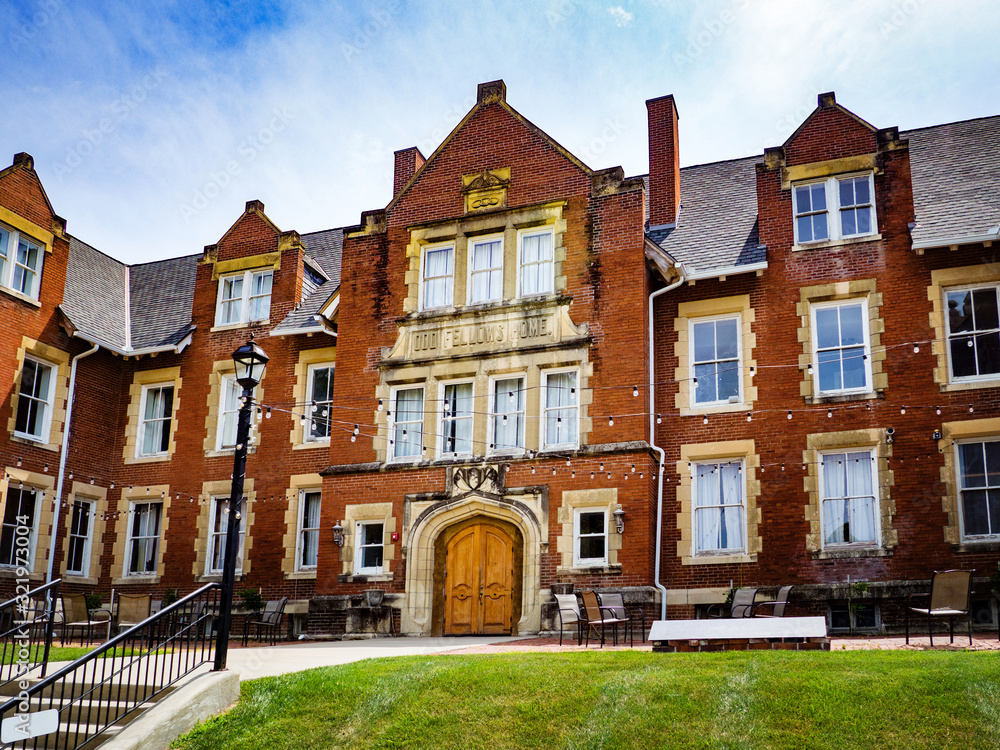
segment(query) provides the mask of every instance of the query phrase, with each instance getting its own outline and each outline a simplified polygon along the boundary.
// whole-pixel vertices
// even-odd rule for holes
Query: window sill
[[[946,383],[940,386],[940,392],[955,392],[1000,387],[1000,379],[990,379],[986,380],[962,381]]]
[[[195,582],[200,583],[221,582],[223,578],[223,574],[220,572],[218,573],[206,574],[195,576]],[[241,582],[245,580],[245,575],[241,572],[237,571],[235,574],[235,582]]]
[[[135,584],[154,585],[160,583],[160,578],[159,574],[154,576],[129,576],[116,578],[112,579],[112,585],[130,585]]]
[[[1000,552],[1000,538],[976,540],[965,540],[958,544],[951,544],[951,551],[955,553],[991,553]]]
[[[293,450],[302,450],[320,448],[330,449],[330,439],[325,439],[323,440],[318,440],[293,444]]]
[[[757,554],[749,555],[741,553],[733,554],[720,554],[700,553],[694,556],[686,556],[682,558],[682,565],[716,565],[746,563],[757,563]]]
[[[690,407],[682,407],[679,411],[679,416],[701,416],[714,414],[735,413],[744,413],[753,409],[753,405],[744,402],[732,403],[728,402],[708,405],[694,405]]]
[[[171,453],[159,455],[134,457],[134,458],[127,459],[123,462],[127,465],[146,464],[168,462],[173,458]]]
[[[28,304],[37,308],[41,308],[41,304],[40,301],[9,288],[0,286],[0,292],[20,301]]]
[[[357,574],[349,575],[338,575],[337,579],[338,583],[351,583],[355,584],[376,583],[386,583],[394,581],[392,573],[383,573],[376,575],[361,575]]]
[[[8,578],[13,579],[19,579],[23,577],[17,575],[17,567],[2,567],[0,570],[0,579],[4,579]],[[32,572],[26,577],[31,581],[39,581],[45,578],[44,573],[36,573]]]
[[[817,404],[827,404],[856,402],[877,399],[883,397],[883,391],[878,390],[864,392],[836,394],[824,394],[816,396],[809,396],[804,398],[804,402],[808,405]]]
[[[205,453],[205,458],[222,458],[227,457],[231,459],[233,457],[235,450],[235,446],[228,448],[224,448],[219,450],[207,451]],[[248,455],[254,455],[257,451],[257,445],[252,445],[247,450]]]
[[[254,326],[263,326],[270,325],[270,319],[256,320],[224,325],[217,325],[212,327],[208,332],[222,332],[242,329]]]
[[[791,249],[793,252],[814,250],[819,249],[835,249],[841,247],[881,240],[883,239],[882,233],[873,234],[836,240],[825,241],[802,244],[794,244]]]
[[[593,575],[597,574],[616,575],[621,575],[624,567],[620,564],[612,564],[610,565],[580,566],[570,567],[560,567],[556,569],[556,575]]]
[[[317,569],[312,569],[310,570],[303,570],[290,573],[285,573],[284,576],[285,580],[316,580],[317,576]]]
[[[878,547],[848,547],[838,548],[834,547],[820,550],[811,551],[811,558],[815,560],[838,559],[892,557],[894,554],[894,549]]]
[[[50,443],[38,439],[16,434],[11,434],[11,442],[42,449],[57,452],[60,446]]]

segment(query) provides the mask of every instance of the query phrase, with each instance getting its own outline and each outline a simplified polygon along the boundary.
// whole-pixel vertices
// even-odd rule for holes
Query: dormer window
[[[794,231],[796,244],[803,244],[850,239],[876,233],[873,175],[869,172],[865,174],[833,177],[822,180],[793,184]]]
[[[217,308],[216,325],[223,326],[244,324],[255,321],[265,321],[269,319],[273,272],[272,268],[265,270],[251,270],[224,276],[219,279],[219,292]]]
[[[26,297],[37,300],[39,297],[41,272],[44,252],[43,246],[38,242],[13,229],[0,225],[0,285]]]

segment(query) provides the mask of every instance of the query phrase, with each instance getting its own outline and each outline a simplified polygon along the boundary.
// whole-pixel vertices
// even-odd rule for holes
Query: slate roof
[[[910,158],[916,226],[910,231],[916,247],[934,246],[937,241],[947,245],[961,237],[982,237],[988,234],[1000,234],[1000,115],[902,132],[899,137],[909,140]]]
[[[339,289],[341,270],[341,257],[343,242],[343,229],[332,229],[300,235],[307,255],[328,275],[329,280],[318,286],[309,294],[305,284],[302,302],[271,331],[273,336],[287,335],[306,330],[315,330],[319,324],[313,318]]]
[[[759,263],[766,260],[766,249],[759,245],[755,164],[763,160],[762,155],[746,158],[681,168],[680,179],[681,206],[676,228],[647,230],[647,237],[671,257],[684,265],[689,275],[698,275],[712,270]]]
[[[197,266],[200,255],[192,255],[133,266],[130,270],[130,300],[131,346],[135,349],[177,345],[192,329],[191,316]]]
[[[74,237],[70,237],[70,249],[63,301],[60,307],[75,328],[85,336],[110,345],[120,350],[126,348],[126,299],[125,288],[126,266]]]

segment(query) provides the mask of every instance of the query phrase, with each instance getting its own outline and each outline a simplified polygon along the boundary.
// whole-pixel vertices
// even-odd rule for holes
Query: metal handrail
[[[59,710],[58,733],[17,740],[2,747],[75,749],[81,747],[140,706],[163,692],[172,684],[214,659],[214,642],[204,626],[213,615],[221,585],[213,581],[107,641],[99,647],[31,686],[0,706],[0,719],[24,715],[23,704],[27,703],[32,711]],[[114,656],[114,650],[122,647],[123,656]]]
[[[45,676],[52,639],[55,604],[58,598],[61,578],[35,589],[21,593],[0,605],[0,627],[7,628],[0,636],[0,687],[20,678],[40,663],[35,659],[31,656],[37,653],[38,645],[35,636],[39,634],[39,625],[44,623],[43,638],[44,646],[41,662],[41,677]],[[45,608],[40,611],[36,606],[43,593],[46,598]],[[28,654],[26,660],[14,659],[24,653]],[[12,658],[8,664],[8,647]]]

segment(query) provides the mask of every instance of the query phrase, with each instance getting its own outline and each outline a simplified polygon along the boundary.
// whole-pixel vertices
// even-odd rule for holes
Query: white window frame
[[[0,286],[20,296],[38,300],[40,295],[40,288],[46,247],[44,243],[6,225],[0,225]],[[14,285],[14,278],[17,267],[25,268],[32,273],[32,284],[29,290],[17,289]],[[19,252],[22,241],[29,249],[33,248],[36,252],[37,267],[33,268],[20,262]]]
[[[691,462],[692,533],[693,545],[696,556],[713,556],[741,554],[747,554],[748,534],[747,488],[745,463],[745,457],[695,461]],[[702,548],[700,543],[699,524],[699,511],[715,510],[721,508],[738,508],[740,515],[740,531],[743,545],[736,547],[717,548],[719,547]],[[712,476],[724,466],[736,465],[739,478],[740,500],[738,504],[722,502],[724,498],[720,495],[718,504],[702,506],[698,504],[700,475],[699,466],[713,466]]]
[[[820,513],[820,535],[821,549],[874,549],[882,546],[879,477],[878,478],[876,448],[862,446],[827,450],[818,453],[818,486]],[[844,455],[846,461],[851,461],[846,457],[852,453],[857,454],[868,453],[867,465],[871,474],[873,525],[873,540],[851,541],[827,543],[826,532],[827,500],[838,499],[825,497],[826,485],[824,456]]]
[[[89,575],[94,523],[94,513],[95,501],[87,498],[75,498],[68,509],[70,525],[66,548],[66,575],[85,577]],[[73,541],[82,539],[83,549],[80,570],[71,568]],[[81,506],[81,512],[87,520],[87,530],[86,535],[79,534],[73,523],[77,506]]]
[[[578,368],[561,368],[542,371],[542,384],[539,409],[540,413],[540,442],[543,450],[573,449],[579,447],[580,443],[581,401],[580,372]],[[546,440],[548,419],[548,412],[550,411],[575,409],[575,427],[576,441],[548,444]],[[573,373],[575,377],[575,405],[547,407],[548,382],[551,376]]]
[[[355,534],[354,565],[355,575],[371,576],[376,575],[382,575],[385,567],[385,544],[384,540],[385,530],[385,525],[384,520],[363,520],[356,522]],[[364,548],[382,547],[382,564],[378,566],[366,567],[362,567],[363,554],[362,554]],[[381,542],[377,544],[367,545],[362,545],[363,531],[363,527],[377,525],[382,528]]]
[[[439,400],[440,408],[438,416],[437,456],[444,458],[450,458],[475,455],[475,421],[476,411],[475,404],[476,398],[474,381],[469,379],[462,380],[444,381],[439,382]],[[447,403],[445,394],[448,386],[463,386],[464,384],[470,386],[471,393],[468,411],[457,417],[445,411]],[[446,422],[458,422],[460,421],[468,425],[469,437],[469,449],[465,451],[446,450]]]
[[[555,231],[550,227],[544,228],[522,229],[517,231],[517,256],[518,260],[517,275],[517,298],[528,298],[554,294],[555,290]],[[524,238],[530,236],[539,236],[548,234],[550,241],[551,259],[544,261],[534,261],[530,263],[525,263],[523,256]],[[543,266],[548,264],[549,268],[546,278],[548,285],[547,290],[530,293],[524,292],[523,274],[525,267],[533,265]]]
[[[423,310],[445,309],[454,306],[454,285],[456,248],[453,242],[424,245],[421,249],[420,262],[420,280],[418,290],[418,309]],[[439,276],[427,277],[427,255],[432,252],[446,250],[450,250],[450,268],[447,274]],[[429,283],[440,279],[445,279],[445,302],[440,305],[427,305],[425,299],[426,290]]]
[[[50,438],[52,419],[55,403],[56,384],[59,373],[59,365],[33,356],[25,356],[17,386],[17,405],[15,409],[15,436],[40,443],[48,443]],[[24,367],[29,362],[49,368],[50,372],[48,387],[48,393],[41,397],[26,395],[21,392],[24,375]],[[39,434],[24,432],[16,429],[17,416],[22,398],[26,398],[43,405],[43,412],[41,416],[41,426]]]
[[[225,562],[225,546],[228,524],[228,518],[223,522],[220,529],[216,528],[217,523],[224,520],[219,517],[222,505],[228,510],[230,498],[226,496],[211,496],[210,501],[208,535],[206,550],[205,576],[222,575]],[[247,500],[244,496],[241,505],[243,519],[241,519],[238,552],[235,571],[237,575],[242,574],[246,534]],[[216,549],[216,544],[222,544],[222,555],[219,568],[213,565]]]
[[[955,483],[957,496],[958,520],[961,538],[963,542],[995,542],[1000,540],[1000,528],[994,534],[985,534],[967,535],[965,531],[965,505],[963,496],[964,490],[989,490],[994,488],[985,483],[982,487],[966,487],[961,458],[960,446],[968,444],[981,444],[996,442],[1000,442],[1000,436],[986,436],[971,439],[956,441],[954,447],[955,475]],[[1000,485],[995,489],[1000,490]]]
[[[328,399],[316,399],[314,375],[319,370],[329,370],[329,381],[334,382],[335,363],[318,363],[309,366],[307,372],[307,402],[308,418],[303,426],[303,442],[316,443],[329,442],[332,431],[332,388]],[[313,425],[318,419],[320,424],[325,423],[327,430],[326,436],[313,436]]]
[[[393,386],[390,391],[391,416],[387,418],[388,428],[388,438],[389,444],[387,454],[391,462],[415,462],[420,460],[423,454],[424,428],[424,420],[426,416],[425,389],[423,385]],[[420,397],[421,411],[419,420],[401,422],[396,419],[397,409],[396,411],[398,393],[410,390],[420,390]],[[412,455],[399,455],[397,451],[399,443],[395,438],[397,425],[405,425],[408,432],[414,424],[419,434],[418,451]]]
[[[526,449],[526,430],[527,412],[526,408],[527,394],[527,378],[525,373],[508,373],[489,377],[488,433],[488,450],[489,454],[508,455],[514,455],[523,454]],[[517,440],[519,445],[512,447],[500,447],[496,445],[496,418],[505,416],[520,420]],[[509,380],[516,380],[520,381],[519,391],[514,392],[515,399],[512,405],[508,394],[499,393],[503,405],[512,410],[502,411],[496,411],[497,389],[498,383]]]
[[[215,326],[232,326],[245,325],[251,322],[266,321],[270,320],[270,303],[273,292],[274,274],[274,268],[255,268],[232,274],[221,275],[218,280],[217,300]],[[225,322],[222,314],[224,302],[233,302],[238,298],[224,299],[224,292],[227,280],[242,278],[239,312],[236,320]],[[270,276],[271,282],[271,287],[267,295],[252,295],[253,281],[260,276]],[[266,314],[262,317],[250,317],[252,302],[256,299],[261,299],[266,296],[268,300]]]
[[[158,575],[160,556],[162,552],[162,546],[164,503],[160,500],[146,499],[131,501],[129,505],[129,516],[127,520],[126,535],[126,544],[123,577],[138,578],[152,578]],[[156,545],[153,570],[131,572],[133,542],[137,539],[154,540]],[[133,527],[135,516],[138,512],[138,506],[159,507],[159,512],[157,518],[157,532],[155,536],[147,534],[137,537],[133,535]]]
[[[587,567],[603,567],[608,565],[609,555],[608,551],[609,545],[609,522],[608,507],[582,507],[574,508],[573,527],[573,561],[574,567],[582,568]],[[603,556],[599,558],[582,558],[580,554],[581,540],[584,536],[594,538],[601,536],[603,540]],[[582,514],[599,514],[603,516],[604,530],[602,534],[582,534],[580,519]]]
[[[869,310],[867,297],[855,298],[812,303],[810,309],[811,351],[813,371],[813,383],[814,393],[822,397],[836,395],[864,394],[873,392],[873,385],[871,361],[870,328]],[[865,375],[865,383],[864,387],[834,389],[826,391],[821,389],[820,380],[820,369],[818,339],[818,330],[816,318],[817,310],[833,308],[841,308],[854,305],[860,306],[862,313],[863,357],[862,361]],[[839,348],[842,352],[846,347],[842,345]]]
[[[12,529],[11,563],[0,562],[0,569],[15,569],[21,566],[21,561],[17,554],[17,528],[22,525],[18,522],[11,526],[6,523],[6,511],[13,492],[21,494],[32,491],[35,495],[33,514],[30,526],[27,567],[29,571],[34,569],[35,558],[38,536],[38,530],[41,506],[44,501],[45,490],[31,485],[15,486],[8,479],[8,487],[4,495],[3,512],[0,516],[0,535],[7,527]],[[15,516],[15,520],[19,520],[21,516]]]
[[[493,235],[472,237],[468,239],[467,262],[467,304],[472,305],[487,304],[502,301],[504,293],[504,236],[500,235]],[[480,245],[498,243],[500,262],[499,266],[492,265],[479,269],[474,268],[475,249]],[[487,275],[488,279],[492,280],[493,275],[499,273],[499,294],[481,299],[474,298],[474,278],[478,275]]]
[[[296,536],[295,567],[295,572],[316,571],[318,566],[318,552],[321,521],[316,527],[306,526],[306,495],[319,495],[320,514],[322,510],[322,493],[320,488],[304,488],[299,490],[299,496],[298,515]],[[307,564],[303,563],[303,555],[305,551],[305,537],[306,533],[315,534],[315,551],[317,563]]]
[[[799,181],[792,184],[793,228],[795,244],[807,246],[878,235],[878,225],[873,172],[861,172],[835,175],[825,178]],[[871,230],[867,232],[848,234],[843,233],[841,214],[845,207],[840,205],[839,185],[840,181],[868,176],[870,204],[855,204],[847,209],[859,205],[871,205]],[[799,238],[798,219],[800,214],[798,208],[797,188],[809,186],[817,184],[824,185],[826,208],[828,237],[823,239],[802,241]],[[807,212],[811,214],[820,212]]]
[[[136,458],[144,458],[168,455],[170,434],[173,421],[173,405],[176,394],[175,383],[171,382],[152,384],[142,386],[140,402],[138,432],[136,438]],[[147,420],[145,415],[148,395],[151,391],[162,390],[168,388],[172,391],[170,412],[164,417],[158,417]],[[145,452],[146,423],[154,421],[165,423],[163,428],[166,432],[168,445],[167,449]]]
[[[1000,285],[993,283],[986,283],[959,285],[943,289],[943,302],[945,334],[945,345],[948,368],[949,382],[960,383],[966,383],[983,382],[1000,380],[1000,371],[982,374],[960,376],[954,375],[954,368],[951,343],[953,338],[975,340],[977,336],[996,332],[1000,329],[975,329],[970,333],[965,331],[954,336],[951,331],[948,297],[949,293],[962,292],[974,292],[981,289],[995,289],[998,299],[998,307],[1000,307]],[[974,350],[978,347],[973,343]]]
[[[236,380],[236,373],[223,373],[220,378],[219,408],[216,429],[216,451],[230,450],[235,447],[236,434],[238,430],[238,417],[243,389]],[[233,414],[235,419],[233,438],[234,442],[229,444],[224,443],[226,419],[226,414]],[[236,408],[227,411],[226,398],[230,383],[235,387],[236,397]],[[255,410],[251,409],[250,418],[250,429],[248,442],[252,442],[255,434]],[[256,401],[257,395],[256,387],[253,392]]]
[[[698,393],[703,384],[699,382],[697,387],[691,387],[691,408],[695,409],[730,404],[743,404],[744,400],[743,387],[743,360],[742,317],[740,313],[715,316],[708,316],[689,319],[688,326],[690,373],[692,379],[696,377],[697,365],[701,364],[718,363],[724,360],[706,360],[700,363],[696,358],[695,333],[695,325],[707,323],[717,323],[722,321],[735,320],[736,324],[736,361],[734,366],[737,371],[737,401],[732,401],[728,398],[702,402],[697,401]],[[717,346],[717,325],[716,327],[716,342]]]

